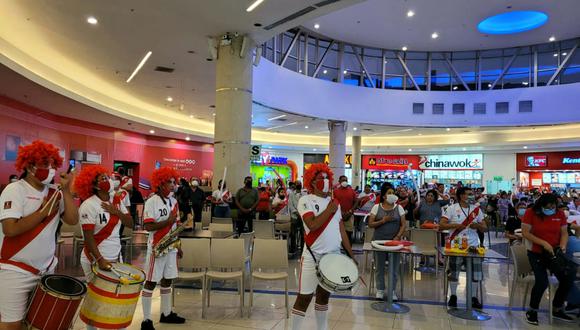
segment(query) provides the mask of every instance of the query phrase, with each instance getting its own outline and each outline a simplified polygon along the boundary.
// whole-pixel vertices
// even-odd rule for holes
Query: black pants
[[[203,204],[195,205],[196,204],[192,205],[192,209],[194,222],[201,222],[202,218],[202,216]]]
[[[260,211],[259,214],[259,218],[257,219],[262,220],[269,220],[270,218],[270,212],[268,211]]]
[[[245,213],[240,212],[238,212],[238,219],[236,222],[236,231],[239,235],[240,234],[244,232],[252,232],[253,230],[253,221],[255,217],[255,212]],[[247,222],[248,227],[248,231],[245,231],[246,224]]]
[[[535,277],[535,283],[531,292],[530,307],[537,310],[543,295],[549,284],[548,273],[548,268],[546,264],[543,260],[541,254],[528,251],[528,258]],[[561,272],[554,274],[559,282],[552,304],[554,308],[561,308],[563,305],[573,282],[571,275],[566,272]]]
[[[289,253],[293,254],[297,252],[302,249],[303,245],[303,225],[302,221],[299,216],[298,218],[292,217],[291,220],[291,229],[289,237],[290,243]]]

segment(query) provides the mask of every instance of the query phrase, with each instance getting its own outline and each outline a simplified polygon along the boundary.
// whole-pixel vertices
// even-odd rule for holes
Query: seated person
[[[516,208],[514,210],[511,206],[508,215],[508,217],[505,228],[505,234],[509,241],[510,246],[515,241],[521,241],[523,237],[515,235],[515,230],[521,229],[521,221],[525,213],[527,208],[525,203],[521,202],[516,204]]]

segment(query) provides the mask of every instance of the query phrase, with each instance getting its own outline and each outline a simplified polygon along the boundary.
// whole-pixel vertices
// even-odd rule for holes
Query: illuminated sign
[[[483,154],[460,154],[458,155],[430,155],[420,156],[419,168],[425,170],[437,169],[444,170],[483,170]]]
[[[547,165],[547,156],[543,155],[544,156],[527,156],[526,159],[526,167],[546,167]]]
[[[562,164],[580,164],[580,158],[574,158],[564,157],[562,160]]]

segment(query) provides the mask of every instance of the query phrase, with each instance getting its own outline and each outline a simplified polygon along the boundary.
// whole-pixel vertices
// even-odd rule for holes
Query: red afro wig
[[[36,140],[29,145],[23,146],[19,146],[17,158],[15,164],[16,171],[22,172],[29,165],[43,165],[48,163],[52,159],[56,168],[60,168],[63,163],[63,158],[59,154],[59,149],[54,146],[54,145],[43,142],[39,140]]]
[[[168,167],[163,167],[153,171],[151,178],[151,186],[154,191],[157,191],[159,186],[164,183],[169,181],[173,178],[176,183],[179,177],[178,173],[173,169]]]
[[[303,177],[304,184],[304,188],[308,189],[308,191],[312,191],[312,183],[318,174],[318,173],[322,172],[326,173],[331,184],[332,184],[333,180],[333,173],[329,166],[324,163],[318,163],[316,164],[312,164],[309,168],[305,170]]]
[[[94,193],[94,186],[96,178],[103,174],[107,175],[110,172],[102,166],[93,165],[95,166],[87,166],[83,167],[79,174],[75,176],[74,186],[74,190],[77,194],[83,201],[91,197]]]

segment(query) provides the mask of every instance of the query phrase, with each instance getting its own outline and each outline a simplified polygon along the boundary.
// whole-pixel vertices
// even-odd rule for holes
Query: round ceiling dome
[[[548,15],[542,12],[536,11],[514,11],[491,16],[481,21],[478,25],[478,29],[481,33],[490,34],[511,34],[523,32],[535,29],[545,24],[548,19]]]

